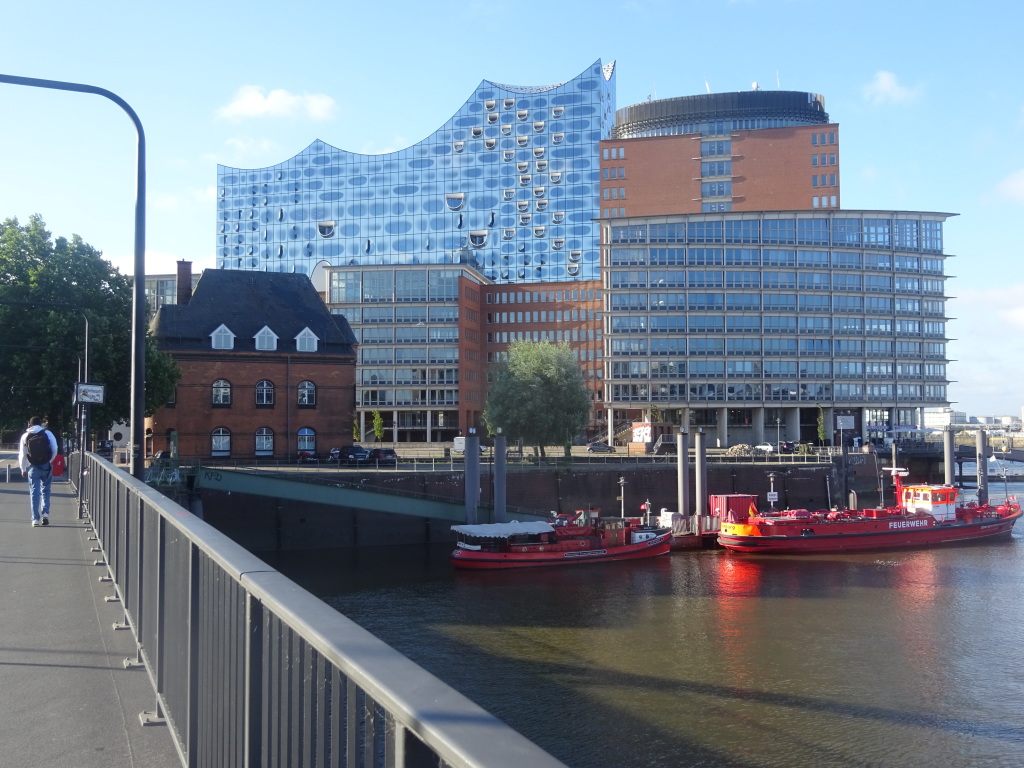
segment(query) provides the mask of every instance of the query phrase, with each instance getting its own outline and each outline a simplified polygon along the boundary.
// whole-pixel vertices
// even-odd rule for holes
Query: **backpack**
[[[29,462],[34,465],[43,465],[49,463],[52,457],[52,453],[47,431],[45,429],[29,433],[26,439],[26,455]]]

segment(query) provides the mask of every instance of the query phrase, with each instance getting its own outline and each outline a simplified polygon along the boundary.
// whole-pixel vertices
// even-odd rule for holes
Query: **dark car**
[[[368,461],[372,463],[381,464],[397,464],[399,458],[394,449],[388,448],[374,448],[369,451]]]
[[[778,444],[778,451],[781,453],[794,453],[797,448],[797,443],[790,441],[783,441]]]
[[[599,442],[594,442],[587,445],[587,452],[594,453],[615,453],[615,448],[605,443]]]
[[[359,464],[368,461],[369,452],[361,446],[357,445],[352,445],[343,447],[339,450],[338,457],[339,464],[343,462],[350,464]]]

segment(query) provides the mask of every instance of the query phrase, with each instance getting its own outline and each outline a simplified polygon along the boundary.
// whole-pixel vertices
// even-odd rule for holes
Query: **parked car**
[[[592,453],[614,453],[615,451],[614,447],[602,442],[594,442],[587,445],[587,452]]]
[[[399,457],[393,448],[374,448],[369,451],[368,462],[379,464],[397,464]]]
[[[783,441],[778,444],[778,451],[781,453],[792,453],[796,452],[797,448],[797,443],[790,441]]]
[[[359,445],[351,445],[343,447],[339,450],[338,459],[339,464],[343,462],[350,464],[359,464],[367,461],[369,453],[366,449]]]
[[[299,451],[297,457],[297,463],[301,464],[304,463],[320,463],[320,458],[317,453],[309,451]]]
[[[754,446],[754,452],[763,453],[771,453],[775,451],[775,447],[770,443],[765,442]]]

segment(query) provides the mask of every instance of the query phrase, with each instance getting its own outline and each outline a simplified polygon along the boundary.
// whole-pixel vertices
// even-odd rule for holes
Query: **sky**
[[[174,273],[177,260],[191,260],[196,270],[214,266],[216,165],[259,168],[286,160],[317,139],[355,153],[384,153],[412,145],[442,125],[484,80],[516,85],[547,85],[571,79],[595,61],[616,61],[617,105],[710,92],[783,89],[823,93],[830,119],[840,125],[842,204],[847,209],[911,210],[956,213],[945,224],[948,309],[950,399],[954,408],[975,416],[1020,415],[1024,400],[1024,268],[1007,223],[1024,217],[1024,99],[1018,41],[1024,6],[983,1],[967,6],[951,0],[719,0],[588,0],[434,3],[406,0],[385,3],[319,2],[81,2],[39,0],[6,6],[0,74],[98,85],[122,97],[138,113],[146,133],[146,273]],[[137,134],[127,115],[112,102],[99,96],[0,84],[0,220],[41,215],[53,237],[79,235],[127,275],[133,272]]]

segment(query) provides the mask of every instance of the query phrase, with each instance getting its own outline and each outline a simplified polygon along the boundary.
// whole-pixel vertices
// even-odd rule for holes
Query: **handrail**
[[[124,610],[124,625],[131,629],[138,645],[136,662],[146,667],[156,695],[156,711],[142,714],[143,721],[166,720],[184,766],[222,767],[321,765],[410,768],[443,765],[455,768],[557,768],[563,764],[477,705],[169,499],[94,454],[85,454],[84,481],[78,491],[98,540],[105,564]]]

